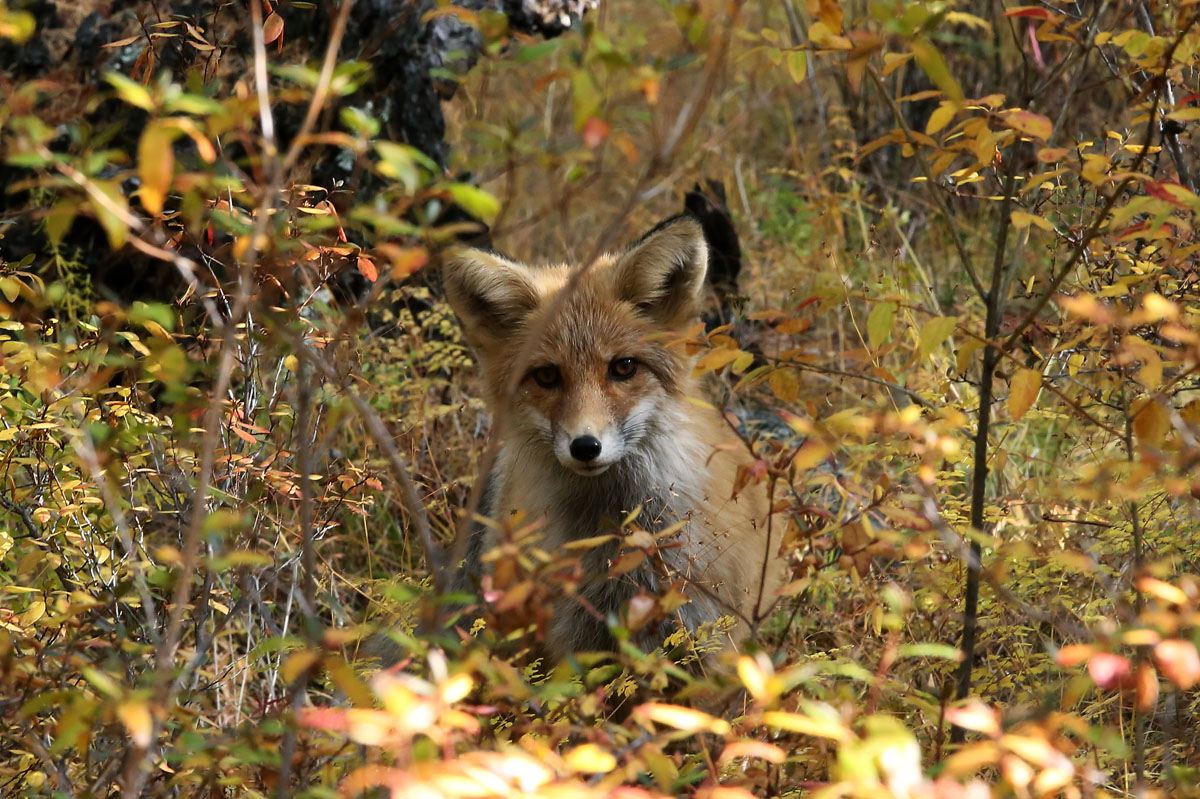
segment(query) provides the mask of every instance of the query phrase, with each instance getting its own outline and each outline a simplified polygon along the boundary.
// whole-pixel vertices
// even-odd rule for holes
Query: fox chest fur
[[[614,533],[632,510],[641,509],[633,525],[654,532],[678,528],[659,552],[660,560],[616,577],[608,573],[619,552],[615,541],[584,553],[585,578],[576,594],[557,601],[545,645],[553,656],[614,646],[606,625],[595,617],[616,614],[640,590],[656,591],[664,579],[683,582],[690,601],[678,609],[676,621],[691,630],[729,615],[735,618],[734,639],[771,603],[784,575],[777,554],[780,535],[768,541],[767,499],[759,486],[731,496],[737,471],[749,458],[718,412],[701,402],[691,374],[692,360],[679,344],[680,334],[699,316],[707,257],[703,237],[696,222],[682,217],[659,227],[621,254],[604,256],[577,275],[567,266],[530,267],[490,253],[466,251],[447,263],[444,274],[447,294],[480,361],[500,448],[486,510],[496,520],[518,512],[543,521],[539,546],[552,552],[573,541]],[[489,533],[479,530],[460,550],[462,588],[478,578],[481,554],[489,549]],[[640,643],[652,645],[670,630],[647,631]]]

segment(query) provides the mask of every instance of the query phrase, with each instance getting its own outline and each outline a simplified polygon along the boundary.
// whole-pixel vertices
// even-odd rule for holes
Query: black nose
[[[570,445],[570,454],[577,460],[585,462],[591,461],[598,457],[601,451],[602,447],[601,441],[595,437],[590,435],[584,435],[574,438]]]

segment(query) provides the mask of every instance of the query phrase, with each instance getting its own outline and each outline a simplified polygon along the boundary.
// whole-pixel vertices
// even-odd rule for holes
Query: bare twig
[[[924,158],[920,149],[916,148],[915,153],[926,179],[926,184],[949,230],[959,259],[979,299],[986,299],[987,293],[965,248],[961,233],[934,176]],[[868,66],[867,70],[877,90],[889,106],[896,124],[904,133],[908,140],[913,141],[912,134],[897,104],[888,91],[873,66]]]
[[[1055,275],[1034,304],[1006,340],[1003,346],[1005,351],[1011,350],[1020,337],[1034,322],[1045,306],[1057,291],[1059,286],[1083,256],[1089,243],[1098,235],[1105,224],[1109,213],[1140,171],[1153,140],[1155,125],[1163,94],[1161,89],[1155,93],[1142,147],[1126,175],[1106,199],[1104,204],[1072,251],[1068,259]],[[1169,64],[1183,38],[1195,23],[1197,17],[1192,17],[1182,29],[1162,58],[1163,62]],[[1161,82],[1168,79],[1164,76],[1157,76],[1156,80]]]

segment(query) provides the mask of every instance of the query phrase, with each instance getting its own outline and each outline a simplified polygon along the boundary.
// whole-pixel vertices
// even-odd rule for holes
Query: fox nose
[[[575,438],[571,441],[569,449],[572,457],[579,461],[586,462],[590,462],[600,455],[602,447],[601,441],[597,438],[591,435],[583,435]]]

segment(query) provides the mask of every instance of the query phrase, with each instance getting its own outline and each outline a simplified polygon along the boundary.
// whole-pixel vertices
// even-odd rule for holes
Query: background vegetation
[[[1200,791],[1198,517],[1200,318],[1196,242],[1199,7],[1187,2],[675,2],[575,2],[437,3],[140,3],[65,7],[12,0],[0,9],[0,184],[0,794],[23,796],[357,796],[377,785],[398,796],[822,796],[921,797],[1195,795]],[[547,665],[531,657],[548,597],[564,589],[579,553],[503,547],[483,622],[467,628],[434,590],[437,544],[452,541],[476,480],[488,424],[470,361],[432,275],[446,246],[481,234],[519,258],[586,260],[680,209],[684,192],[707,177],[723,181],[744,256],[736,326],[694,331],[691,344],[719,402],[776,423],[746,439],[759,461],[744,477],[769,486],[795,579],[725,672],[697,674],[694,640]],[[409,654],[397,669],[373,676],[357,645],[378,626],[393,629]],[[682,600],[678,589],[636,601],[614,628],[635,630]],[[652,556],[655,543],[629,529],[624,564]]]

